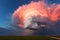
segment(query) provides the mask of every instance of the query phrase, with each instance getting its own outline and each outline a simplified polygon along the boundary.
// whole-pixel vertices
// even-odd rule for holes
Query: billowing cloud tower
[[[23,29],[27,29],[36,30],[40,30],[41,26],[43,29],[44,27],[48,28],[52,27],[55,23],[55,22],[60,21],[60,4],[56,5],[57,4],[48,5],[42,1],[34,2],[32,1],[31,3],[20,6],[19,7],[17,10],[15,10],[12,16],[12,22],[16,25]]]

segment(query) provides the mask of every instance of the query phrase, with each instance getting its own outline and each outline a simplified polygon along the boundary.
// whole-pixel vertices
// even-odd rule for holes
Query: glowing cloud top
[[[33,2],[33,1],[29,4],[27,4],[20,6],[19,7],[15,12],[14,10],[13,17],[14,20],[14,17],[18,16],[20,21],[22,21],[20,23],[24,25],[24,22],[28,17],[33,16],[39,16],[37,15],[42,16],[49,18],[51,21],[56,21],[60,20],[60,4],[56,5],[52,4],[53,5],[49,6],[45,3],[41,1],[37,2]],[[20,24],[17,25],[22,26]]]

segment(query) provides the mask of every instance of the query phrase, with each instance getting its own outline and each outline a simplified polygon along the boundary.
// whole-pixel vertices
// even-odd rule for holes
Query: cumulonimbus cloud
[[[32,16],[36,16],[34,17],[39,16],[43,16],[47,18],[50,18],[48,19],[55,22],[59,20],[60,20],[60,4],[54,5],[56,4],[51,4],[50,6],[45,3],[42,1],[34,2],[32,1],[31,3],[23,5],[18,7],[17,10],[15,10],[12,16],[12,22],[14,22],[14,24],[15,24],[23,28],[23,27],[29,25],[30,24],[32,23],[30,23],[32,19],[31,18]]]

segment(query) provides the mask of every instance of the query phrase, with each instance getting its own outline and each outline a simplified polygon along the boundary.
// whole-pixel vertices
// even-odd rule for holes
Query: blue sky
[[[10,23],[12,14],[14,11],[15,10],[20,6],[24,4],[28,4],[31,0],[0,0],[0,27],[6,27],[6,25],[8,25]],[[48,2],[49,4],[54,3],[58,3],[59,5],[60,1],[60,0],[48,0]],[[35,0],[35,1],[36,1],[37,0]]]
[[[28,0],[24,1],[26,0],[0,0],[0,27],[4,27],[4,28],[10,23],[12,14],[14,11],[15,10],[20,6],[23,4],[27,4],[32,0],[26,1]]]

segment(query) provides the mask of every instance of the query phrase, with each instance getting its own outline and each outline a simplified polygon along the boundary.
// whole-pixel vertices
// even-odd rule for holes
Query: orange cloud
[[[32,1],[30,4],[25,4],[25,5],[19,6],[19,8],[16,11],[14,11],[14,13],[13,13],[13,17],[16,17],[17,16],[19,17],[19,19],[23,25],[24,24],[24,22],[27,18],[31,16],[38,16],[39,15],[39,16],[43,16],[49,18],[51,21],[57,21],[60,20],[60,4],[58,5],[53,6],[53,5],[49,6],[47,4],[41,1],[38,2],[34,2]],[[13,18],[13,19],[15,19]],[[51,6],[52,6],[52,7]],[[21,26],[21,25],[20,26]]]

